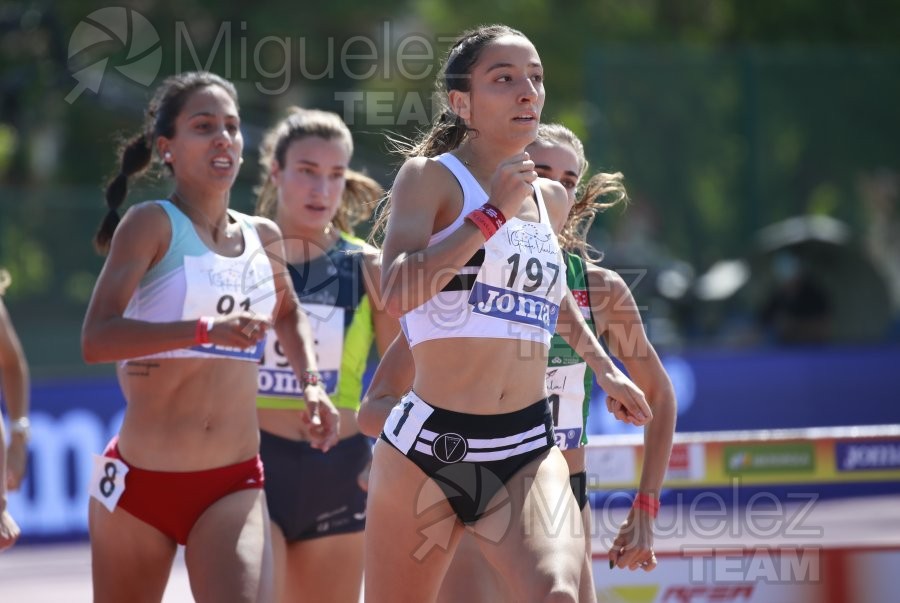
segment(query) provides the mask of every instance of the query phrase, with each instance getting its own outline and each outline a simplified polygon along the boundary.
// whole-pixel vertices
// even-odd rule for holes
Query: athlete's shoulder
[[[627,283],[621,275],[614,271],[588,262],[586,272],[591,301],[595,314],[595,319],[605,322],[616,320],[633,319],[635,315],[639,316],[639,311],[633,295]]]
[[[245,222],[255,228],[260,237],[261,243],[266,244],[281,241],[282,237],[281,231],[277,224],[271,219],[256,215],[252,216],[244,214],[237,214],[247,221]]]
[[[149,200],[145,200],[134,204],[127,209],[123,217],[123,222],[126,218],[132,220],[154,220],[158,221],[167,219],[168,212],[165,207],[167,201]]]
[[[561,230],[566,222],[570,208],[568,194],[564,187],[557,181],[550,179],[539,177],[535,182],[535,186],[539,189],[544,200],[551,223],[557,231]]]
[[[400,169],[394,181],[390,194],[391,215],[390,220],[392,227],[388,229],[391,234],[387,239],[397,241],[402,240],[405,247],[411,245],[417,249],[425,248],[429,235],[453,221],[450,215],[455,216],[463,199],[462,188],[448,168],[433,158],[417,157],[408,159]]]
[[[435,157],[411,157],[401,166],[394,184],[394,189],[405,186],[426,187],[433,192],[441,193],[447,190],[460,190],[455,177],[449,168]]]
[[[159,201],[143,201],[133,205],[126,210],[114,234],[114,238],[121,240],[125,239],[133,242],[135,238],[145,239],[171,236],[172,224],[165,209]]]
[[[536,185],[540,188],[541,192],[544,197],[545,201],[553,202],[566,203],[568,202],[568,193],[561,183],[550,178],[538,177],[535,181]]]
[[[627,284],[622,276],[614,270],[601,266],[591,262],[584,262],[586,272],[590,282],[595,287],[602,287],[607,290],[622,292],[623,291],[630,291]]]

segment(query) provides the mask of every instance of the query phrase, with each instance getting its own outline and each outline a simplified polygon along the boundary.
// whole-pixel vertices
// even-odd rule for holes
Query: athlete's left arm
[[[376,345],[379,357],[383,357],[388,347],[397,336],[400,330],[399,321],[388,313],[380,290],[381,276],[381,251],[371,246],[366,246],[363,265],[364,271],[365,290],[369,300],[372,316]]]
[[[571,292],[568,287],[559,309],[557,331],[595,373],[598,383],[608,395],[619,401],[627,408],[638,424],[643,424],[652,419],[652,413],[639,388],[623,373],[613,363],[585,321]],[[538,181],[547,210],[549,220],[557,232],[565,223],[569,209],[568,195],[564,187],[557,181],[542,178]]]
[[[629,375],[645,394],[655,418],[644,427],[644,458],[638,492],[657,500],[662,487],[671,451],[677,411],[674,389],[656,352],[647,337],[636,302],[624,280],[615,272],[590,264],[587,268],[587,278],[596,331],[607,340],[611,353],[621,361]],[[609,554],[610,560],[620,567],[636,568],[639,562],[653,557],[653,520],[646,510],[632,509]],[[621,410],[615,408],[615,400],[610,400],[609,405],[619,419],[623,418]],[[653,569],[655,562],[651,562],[645,569]]]
[[[358,421],[361,431],[371,437],[378,437],[392,408],[403,395],[411,389],[415,373],[414,359],[405,336],[401,333],[390,343],[373,376],[368,389],[363,398],[358,415]]]
[[[272,323],[283,351],[298,378],[306,371],[317,371],[314,340],[308,317],[300,305],[289,275],[282,236],[277,224],[265,218],[255,216],[253,220],[271,264],[276,298],[272,319]],[[309,385],[304,388],[304,397],[307,408],[304,420],[312,424],[310,429],[311,445],[325,451],[338,442],[339,414],[321,386]]]
[[[606,339],[611,354],[620,360],[631,378],[644,393],[655,419],[645,427],[645,444],[644,465],[639,490],[657,495],[662,485],[670,454],[677,413],[677,404],[672,384],[653,346],[647,337],[637,304],[625,281],[617,273],[588,263],[587,278],[595,324],[598,334]]]

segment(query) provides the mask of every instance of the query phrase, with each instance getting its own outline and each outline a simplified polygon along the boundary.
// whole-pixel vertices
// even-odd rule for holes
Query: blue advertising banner
[[[678,404],[677,430],[681,432],[774,429],[860,425],[900,424],[900,405],[896,402],[900,389],[900,346],[885,347],[768,349],[761,350],[693,352],[677,356],[671,355],[661,358],[675,389]],[[606,412],[592,412],[589,418],[588,434],[636,433],[640,430],[619,423]],[[592,411],[605,409],[603,392],[595,387]]]
[[[679,404],[678,432],[762,429],[873,424],[900,424],[900,407],[895,400],[900,387],[900,347],[851,349],[761,350],[738,352],[692,353],[665,356],[663,360],[675,386]],[[87,484],[92,468],[92,455],[101,452],[121,424],[125,403],[114,378],[44,381],[33,383],[29,473],[21,491],[9,495],[8,508],[22,528],[24,541],[77,539],[87,537]],[[839,471],[860,471],[898,467],[900,460],[900,442],[890,441],[872,444],[849,444],[839,446]],[[590,434],[631,433],[636,429],[616,422],[605,410],[601,392],[596,389],[588,428]]]

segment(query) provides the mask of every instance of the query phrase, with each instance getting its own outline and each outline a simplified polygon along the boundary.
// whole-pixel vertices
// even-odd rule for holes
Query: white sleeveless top
[[[516,339],[539,342],[548,347],[555,328],[560,304],[566,289],[566,268],[556,235],[553,231],[539,186],[534,187],[539,213],[539,222],[531,222],[512,217],[494,234],[442,291],[401,318],[401,325],[411,347],[427,340],[468,337]],[[429,237],[429,246],[436,244],[460,227],[468,213],[484,204],[488,199],[488,195],[469,171],[456,157],[448,153],[435,158],[455,175],[463,191],[463,210],[449,226]]]
[[[230,210],[229,214],[240,226],[244,244],[244,251],[237,257],[221,256],[211,251],[201,240],[189,218],[170,201],[155,201],[168,215],[172,228],[172,237],[165,256],[144,275],[125,310],[124,317],[149,322],[173,322],[248,311],[270,320],[274,309],[276,295],[271,264],[255,228],[247,216]],[[225,357],[255,362],[261,357],[265,344],[264,340],[246,349],[232,348],[212,344],[196,345],[189,348],[168,351],[141,357],[155,358]]]

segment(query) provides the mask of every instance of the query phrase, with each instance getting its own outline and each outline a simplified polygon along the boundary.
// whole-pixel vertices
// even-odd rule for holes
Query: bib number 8
[[[89,490],[89,494],[109,510],[113,511],[125,490],[126,484],[125,478],[130,469],[121,460],[99,455],[94,455],[94,464]]]
[[[111,496],[115,490],[116,486],[115,480],[117,473],[116,465],[108,461],[104,467],[104,476],[99,483],[99,489],[102,495],[107,498]]]

